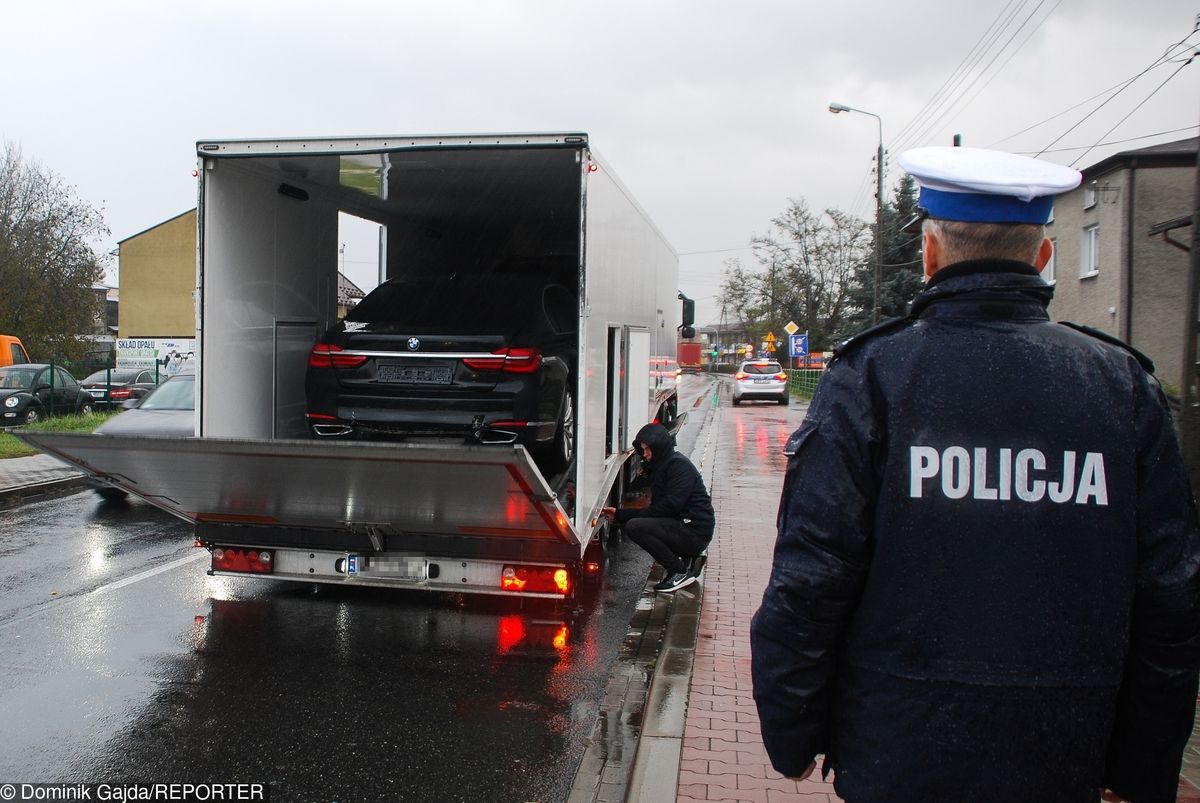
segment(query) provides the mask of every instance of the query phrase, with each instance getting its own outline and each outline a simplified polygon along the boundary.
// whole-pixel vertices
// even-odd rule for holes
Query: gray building
[[[1156,363],[1158,377],[1174,393],[1183,387],[1187,275],[1189,268],[1190,217],[1196,205],[1197,137],[1119,153],[1083,170],[1081,187],[1056,198],[1053,222],[1046,229],[1055,244],[1055,257],[1042,276],[1055,284],[1055,295],[1050,307],[1051,318],[1092,326],[1122,339],[1149,356]]]

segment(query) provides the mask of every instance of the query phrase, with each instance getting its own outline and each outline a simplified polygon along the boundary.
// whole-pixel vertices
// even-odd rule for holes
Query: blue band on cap
[[[929,217],[953,221],[987,223],[1027,223],[1043,225],[1048,222],[1053,206],[1053,195],[1048,195],[1036,198],[1027,203],[1012,196],[972,193],[951,192],[922,187],[920,191],[919,206],[926,211]]]

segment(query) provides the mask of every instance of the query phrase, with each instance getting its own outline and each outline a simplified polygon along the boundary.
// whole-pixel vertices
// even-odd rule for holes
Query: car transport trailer
[[[198,352],[197,439],[179,440],[23,432],[22,439],[195,524],[197,542],[212,551],[211,574],[261,575],[278,579],[564,598],[599,561],[606,530],[600,508],[618,503],[637,470],[631,438],[649,420],[678,428],[675,344],[680,330],[691,336],[679,302],[677,254],[591,146],[586,133],[216,141],[199,142]],[[310,360],[342,359],[321,337],[338,324],[337,285],[340,212],[379,224],[381,280],[470,282],[520,277],[520,287],[539,277],[569,300],[565,326],[570,420],[488,420],[477,402],[459,437],[440,432],[402,432],[392,440],[319,438],[313,432],[345,433],[369,413],[347,406],[316,417],[304,381]],[[426,330],[407,339],[412,353],[359,351],[359,386],[398,381],[406,416],[429,395],[420,383],[449,383],[465,366],[504,365],[514,356],[463,353],[462,340],[439,352],[438,339]],[[543,460],[507,433],[535,426],[547,436],[568,433],[569,459],[563,465]],[[506,301],[515,317],[541,315],[541,299]],[[452,423],[457,401],[438,401],[437,424]],[[447,321],[462,313],[446,303]]]

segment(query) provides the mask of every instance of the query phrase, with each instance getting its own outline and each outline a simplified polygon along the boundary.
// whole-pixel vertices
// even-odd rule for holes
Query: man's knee
[[[638,518],[633,518],[626,522],[622,528],[626,537],[635,543],[638,543],[650,532],[652,525],[646,520]]]

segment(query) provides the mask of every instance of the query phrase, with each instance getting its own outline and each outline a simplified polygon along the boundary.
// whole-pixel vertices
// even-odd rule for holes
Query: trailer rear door
[[[353,442],[269,441],[204,438],[184,439],[113,437],[74,433],[18,432],[18,438],[115,485],[171,513],[195,523],[263,525],[306,529],[351,530],[373,527],[397,533],[546,540],[576,545],[580,542],[568,516],[522,446],[489,446]]]

